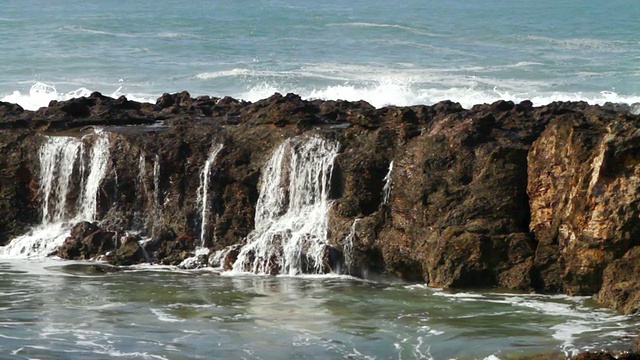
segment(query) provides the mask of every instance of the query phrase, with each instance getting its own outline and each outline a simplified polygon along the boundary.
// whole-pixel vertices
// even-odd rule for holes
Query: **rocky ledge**
[[[195,249],[203,245],[219,256],[214,260],[228,267],[253,229],[263,170],[275,148],[289,138],[316,135],[339,143],[330,181],[325,271],[342,271],[361,277],[376,271],[438,287],[461,288],[478,287],[593,296],[598,302],[629,314],[640,310],[640,179],[640,118],[621,105],[590,106],[585,103],[553,103],[538,108],[526,101],[519,104],[502,101],[465,110],[457,103],[443,102],[430,106],[375,108],[364,102],[304,101],[294,94],[278,95],[253,103],[227,98],[192,97],[187,93],[164,95],[154,104],[137,103],[123,98],[113,99],[94,93],[90,97],[55,103],[32,113],[14,104],[0,103],[0,246],[42,221],[43,205],[39,149],[48,136],[83,136],[91,126],[103,128],[109,138],[110,150],[106,173],[97,190],[97,223],[78,223],[57,254],[67,258],[93,258],[102,256],[116,265],[147,261],[174,265],[194,256]],[[211,170],[206,212],[199,208],[202,171],[214,143],[223,145]],[[210,219],[203,225],[202,214]]]

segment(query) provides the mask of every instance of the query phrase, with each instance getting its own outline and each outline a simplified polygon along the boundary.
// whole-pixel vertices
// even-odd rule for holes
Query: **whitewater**
[[[640,112],[640,43],[637,39],[640,28],[635,15],[640,13],[639,3],[621,0],[593,3],[543,0],[534,7],[522,1],[505,2],[489,0],[474,4],[459,0],[443,3],[412,0],[400,4],[378,1],[327,1],[320,4],[300,4],[292,0],[223,3],[200,0],[186,3],[174,1],[158,4],[147,0],[117,5],[91,0],[63,5],[46,2],[10,0],[3,2],[0,30],[9,41],[0,43],[0,99],[34,111],[54,100],[64,100],[98,91],[110,96],[152,102],[164,92],[190,91],[191,95],[230,96],[254,102],[276,93],[296,93],[307,99],[365,100],[375,106],[429,104],[444,100],[455,101],[466,107],[503,99],[517,102],[528,99],[538,106],[554,101],[586,101],[594,105],[609,102],[630,104],[634,112]]]
[[[108,272],[96,262],[63,261],[47,257],[67,238],[73,222],[99,220],[96,197],[116,149],[106,132],[97,129],[84,137],[47,136],[38,157],[42,222],[0,250],[0,352],[2,358],[79,359],[106,358],[166,359],[254,358],[447,359],[505,359],[544,354],[560,359],[588,349],[626,350],[637,335],[638,317],[617,314],[585,297],[436,289],[386,278],[366,280],[349,277],[355,241],[365,222],[355,217],[342,243],[346,250],[343,274],[324,274],[320,264],[326,238],[330,179],[339,145],[325,138],[291,138],[266,153],[259,199],[258,225],[240,252],[234,271],[186,270],[147,264]],[[189,91],[190,95],[229,96],[254,102],[278,92],[294,92],[306,99],[364,100],[375,106],[429,104],[448,99],[467,107],[502,99],[545,104],[554,101],[586,101],[592,104],[624,103],[640,114],[640,21],[640,2],[621,0],[588,3],[566,0],[537,2],[488,0],[472,3],[461,0],[442,2],[411,0],[399,3],[370,0],[303,2],[275,0],[127,2],[4,0],[0,14],[0,74],[0,101],[12,102],[30,110],[97,91],[109,96],[151,102],[165,92]],[[215,242],[216,217],[208,210],[214,194],[216,171],[227,148],[214,140],[195,174],[199,186],[194,210],[200,252]],[[160,227],[164,206],[160,177],[169,170],[156,153],[140,153],[137,186],[152,198],[138,216],[153,238]],[[384,179],[383,206],[394,200],[393,182],[402,166],[390,162]],[[256,257],[275,258],[286,271],[281,276],[248,275],[246,269],[268,274],[269,264],[248,261]],[[312,270],[309,275],[300,275],[303,262]]]

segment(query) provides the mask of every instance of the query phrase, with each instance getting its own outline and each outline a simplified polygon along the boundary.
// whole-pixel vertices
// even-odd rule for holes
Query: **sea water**
[[[640,20],[640,2],[631,0],[592,1],[544,0],[533,3],[522,0],[449,1],[411,0],[399,2],[368,0],[307,2],[290,0],[227,1],[189,0],[107,2],[96,0],[45,1],[39,0],[3,0],[0,15],[0,74],[0,99],[21,104],[26,109],[36,109],[54,99],[65,99],[98,91],[111,96],[127,95],[130,99],[153,101],[164,92],[188,91],[193,95],[231,96],[253,101],[278,93],[296,92],[304,98],[367,100],[375,106],[429,104],[449,98],[466,106],[503,99],[518,101],[530,98],[537,106],[557,100],[584,100],[591,103],[620,102],[631,104],[640,102]]]
[[[583,2],[543,0],[534,4],[523,1],[407,1],[400,3],[369,1],[328,1],[309,3],[291,0],[219,2],[215,1],[111,2],[91,0],[57,2],[36,0],[4,0],[0,14],[0,98],[33,110],[54,101],[97,92],[150,102],[164,92],[188,91],[193,95],[232,96],[253,101],[276,93],[296,92],[305,98],[365,100],[376,106],[426,104],[449,98],[465,106],[502,99],[515,100],[532,99],[537,105],[556,100],[614,101],[632,104],[640,101],[638,1]],[[75,359],[120,357],[145,359],[244,358],[465,359],[506,358],[551,351],[565,356],[590,347],[625,348],[634,338],[638,320],[596,307],[588,298],[483,292],[448,292],[416,285],[379,281],[365,281],[337,275],[278,277],[236,275],[223,277],[213,272],[185,272],[171,268],[141,267],[103,275],[87,263],[2,258],[0,262],[0,352],[2,358]],[[153,160],[154,212],[161,211],[160,161]]]
[[[104,273],[95,270],[90,263],[66,262],[49,259],[32,261],[0,260],[0,354],[3,359],[99,359],[115,358],[142,359],[280,359],[320,358],[333,359],[508,359],[539,353],[562,356],[592,347],[624,348],[635,330],[637,319],[616,314],[610,310],[593,308],[588,299],[557,296],[471,292],[453,293],[417,285],[379,281],[365,281],[343,276],[280,277],[258,276],[221,276],[214,272],[183,271],[158,267],[139,267],[115,273]]]

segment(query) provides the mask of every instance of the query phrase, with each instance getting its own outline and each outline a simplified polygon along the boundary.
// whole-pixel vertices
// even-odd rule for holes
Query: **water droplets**
[[[308,138],[295,138],[287,140],[276,149],[263,170],[259,199],[256,206],[255,229],[247,238],[247,243],[241,250],[233,267],[233,271],[250,271],[255,273],[296,275],[302,273],[312,273],[319,274],[328,271],[326,262],[328,210],[330,206],[329,198],[329,189],[334,160],[338,151],[338,144],[316,136]]]

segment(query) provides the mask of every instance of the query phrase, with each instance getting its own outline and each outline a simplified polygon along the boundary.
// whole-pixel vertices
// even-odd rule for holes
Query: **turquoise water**
[[[286,1],[187,1],[151,2],[4,0],[0,12],[0,74],[0,98],[34,110],[54,99],[65,99],[95,91],[151,102],[162,93],[187,90],[193,95],[232,96],[255,101],[276,92],[296,92],[307,98],[366,100],[375,105],[429,104],[447,98],[466,105],[503,99],[533,99],[538,105],[555,100],[615,101],[632,104],[640,101],[640,26],[636,20],[640,7],[638,2],[512,1],[407,1],[400,4],[371,1],[325,1],[320,4]],[[0,260],[0,359],[100,359],[121,358],[160,359],[261,358],[265,359],[336,358],[361,359],[505,359],[544,352],[571,354],[590,347],[625,348],[635,335],[638,319],[596,307],[588,298],[480,292],[453,293],[411,284],[363,281],[340,276],[296,277],[221,276],[212,272],[187,272],[168,268],[146,267],[110,274],[96,273],[88,265],[50,260]]]
[[[296,277],[221,276],[213,272],[182,271],[156,267],[143,267],[121,272],[106,274],[92,270],[89,263],[75,263],[50,260],[0,260],[0,359],[294,359],[509,359],[537,353],[570,354],[589,347],[625,348],[635,332],[637,319],[592,307],[587,299],[562,296],[527,295],[472,292],[451,293],[418,285],[364,281],[338,276]]]
[[[462,0],[442,1],[407,0],[400,3],[362,0],[310,2],[279,0],[221,2],[200,0],[111,2],[95,0],[70,1],[4,0],[0,14],[0,31],[5,39],[0,44],[0,98],[34,108],[45,105],[52,99],[64,99],[94,91],[151,101],[164,92],[188,91],[193,95],[232,96],[254,101],[277,92],[295,92],[306,98],[366,100],[377,106],[427,104],[448,98],[466,106],[501,99],[532,99],[537,105],[556,100],[586,100],[592,103],[612,102],[640,103],[640,20],[640,2],[629,0],[598,1],[544,0],[538,2],[489,0],[472,2]]]

